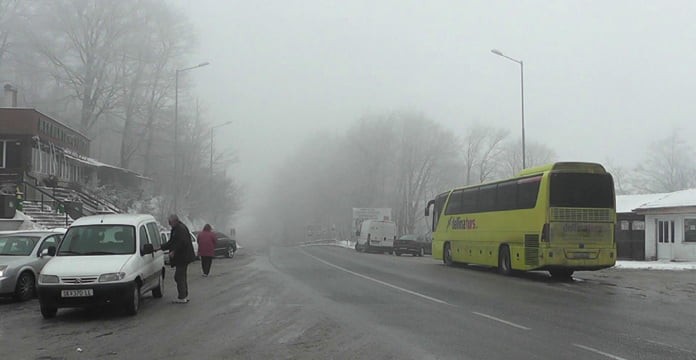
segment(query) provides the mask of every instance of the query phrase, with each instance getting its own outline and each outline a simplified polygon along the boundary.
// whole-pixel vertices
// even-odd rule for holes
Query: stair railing
[[[45,202],[48,202],[47,198],[51,200],[54,205],[55,211],[56,213],[60,213],[56,210],[60,207],[62,207],[65,218],[65,226],[67,227],[69,224],[69,218],[66,203],[55,196],[26,181],[23,181],[23,188],[25,196],[25,200],[29,200],[27,189],[30,188],[40,193],[40,200],[39,200],[42,212],[44,210]],[[76,209],[81,217],[84,215],[81,210]]]

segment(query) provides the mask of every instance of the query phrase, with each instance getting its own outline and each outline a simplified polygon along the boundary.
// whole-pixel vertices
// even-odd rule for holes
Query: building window
[[[696,219],[692,218],[691,219],[687,218],[685,219],[684,220],[684,242],[695,242],[696,244]]]
[[[630,225],[629,221],[626,220],[622,220],[620,223],[620,230],[625,231],[631,230],[630,229]]]
[[[645,229],[645,222],[643,221],[638,221],[638,220],[632,222],[632,230],[644,231]]]

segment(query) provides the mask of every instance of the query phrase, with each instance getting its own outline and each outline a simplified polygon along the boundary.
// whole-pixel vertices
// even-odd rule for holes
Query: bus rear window
[[[612,177],[608,174],[565,173],[552,173],[550,179],[550,207],[557,207],[596,208],[614,208],[614,189]]]

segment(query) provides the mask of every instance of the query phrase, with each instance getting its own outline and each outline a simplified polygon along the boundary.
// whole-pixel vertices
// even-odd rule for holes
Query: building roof
[[[688,189],[665,194],[659,198],[647,202],[636,208],[637,211],[646,210],[668,208],[673,208],[696,207],[696,189]]]
[[[33,112],[37,113],[45,118],[49,119],[59,124],[69,130],[82,137],[86,140],[91,141],[89,137],[81,131],[74,128],[65,123],[50,116],[42,112],[35,108],[23,107],[0,107],[1,112],[2,111],[25,112]]]
[[[655,194],[645,194],[623,195],[616,195],[616,213],[629,213],[645,204],[662,198],[668,195],[667,193],[659,193]]]
[[[74,221],[71,226],[94,225],[104,224],[119,225],[136,225],[144,221],[154,221],[155,219],[152,215],[142,214],[106,214],[102,215],[95,215],[82,217]]]

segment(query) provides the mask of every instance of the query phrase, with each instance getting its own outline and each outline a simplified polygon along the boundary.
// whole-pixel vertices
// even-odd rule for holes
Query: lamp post
[[[198,68],[209,65],[209,62],[204,62],[197,65],[191,67],[180,69],[176,69],[175,74],[175,98],[174,121],[174,151],[173,153],[175,158],[174,161],[174,200],[173,198],[174,206],[174,213],[178,213],[178,192],[179,188],[178,183],[178,145],[178,94],[179,74],[182,72]]]
[[[500,50],[492,49],[491,52],[496,55],[503,57],[519,64],[520,65],[521,93],[521,110],[522,132],[522,169],[526,168],[525,138],[525,132],[524,109],[524,87],[523,64],[523,60],[518,60],[503,54]]]

